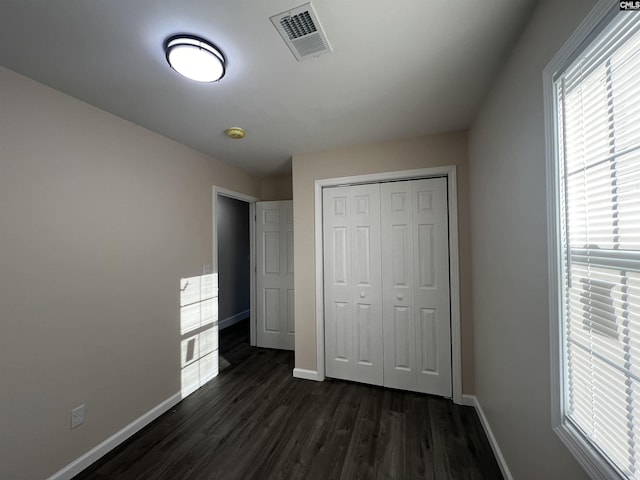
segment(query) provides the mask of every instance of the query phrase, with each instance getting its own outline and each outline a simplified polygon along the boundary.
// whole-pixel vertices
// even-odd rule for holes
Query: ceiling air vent
[[[331,52],[331,47],[321,26],[313,8],[309,2],[300,6],[270,17],[271,21],[276,28],[295,57],[299,61]]]

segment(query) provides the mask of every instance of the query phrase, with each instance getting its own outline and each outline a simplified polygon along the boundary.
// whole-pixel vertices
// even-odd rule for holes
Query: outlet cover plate
[[[84,423],[85,413],[85,403],[71,410],[71,429],[75,428],[79,426]]]

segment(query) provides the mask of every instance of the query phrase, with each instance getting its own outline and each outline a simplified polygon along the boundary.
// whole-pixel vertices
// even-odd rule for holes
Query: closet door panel
[[[414,243],[414,256],[416,267],[414,274],[416,323],[417,391],[448,397],[452,397],[451,372],[450,303],[447,186],[445,177],[412,181],[415,232]]]
[[[324,293],[325,331],[325,364],[327,376],[349,380],[353,380],[352,322],[351,267],[350,203],[349,187],[338,187],[323,190]]]
[[[323,215],[325,314],[325,360],[327,376],[379,385],[383,383],[382,320],[381,297],[380,204],[378,184],[329,188],[323,190]]]
[[[382,310],[381,287],[380,207],[380,189],[378,184],[350,186],[351,200],[352,263],[353,280],[352,298],[354,326],[353,349],[355,353],[354,376],[357,381],[382,386],[383,380]]]
[[[384,385],[389,387],[410,390],[416,390],[416,360],[414,294],[414,273],[415,267],[413,241],[414,231],[412,192],[410,182],[394,182],[381,184],[381,234],[383,255],[382,260],[384,351]]]

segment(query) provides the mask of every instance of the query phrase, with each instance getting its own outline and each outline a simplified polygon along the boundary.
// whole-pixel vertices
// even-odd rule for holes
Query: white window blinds
[[[640,478],[640,14],[620,12],[591,44],[556,79],[562,215],[564,330],[564,415],[620,472],[631,478]]]

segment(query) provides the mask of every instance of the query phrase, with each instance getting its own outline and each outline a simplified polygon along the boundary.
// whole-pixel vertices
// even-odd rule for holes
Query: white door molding
[[[212,188],[212,246],[213,250],[212,261],[213,272],[218,272],[218,252],[217,219],[216,211],[217,203],[217,196],[220,195],[243,201],[249,203],[250,246],[250,344],[256,346],[256,278],[255,273],[256,261],[255,244],[256,246],[255,229],[255,203],[260,200],[257,198],[214,185]]]
[[[315,260],[316,282],[316,346],[317,350],[316,379],[321,381],[325,379],[324,311],[324,301],[323,232],[322,189],[328,187],[403,180],[418,179],[443,176],[447,177],[448,199],[450,288],[451,314],[452,371],[453,401],[458,404],[462,404],[461,342],[460,333],[460,302],[459,269],[458,225],[457,187],[456,166],[446,166],[335,178],[315,180]]]

